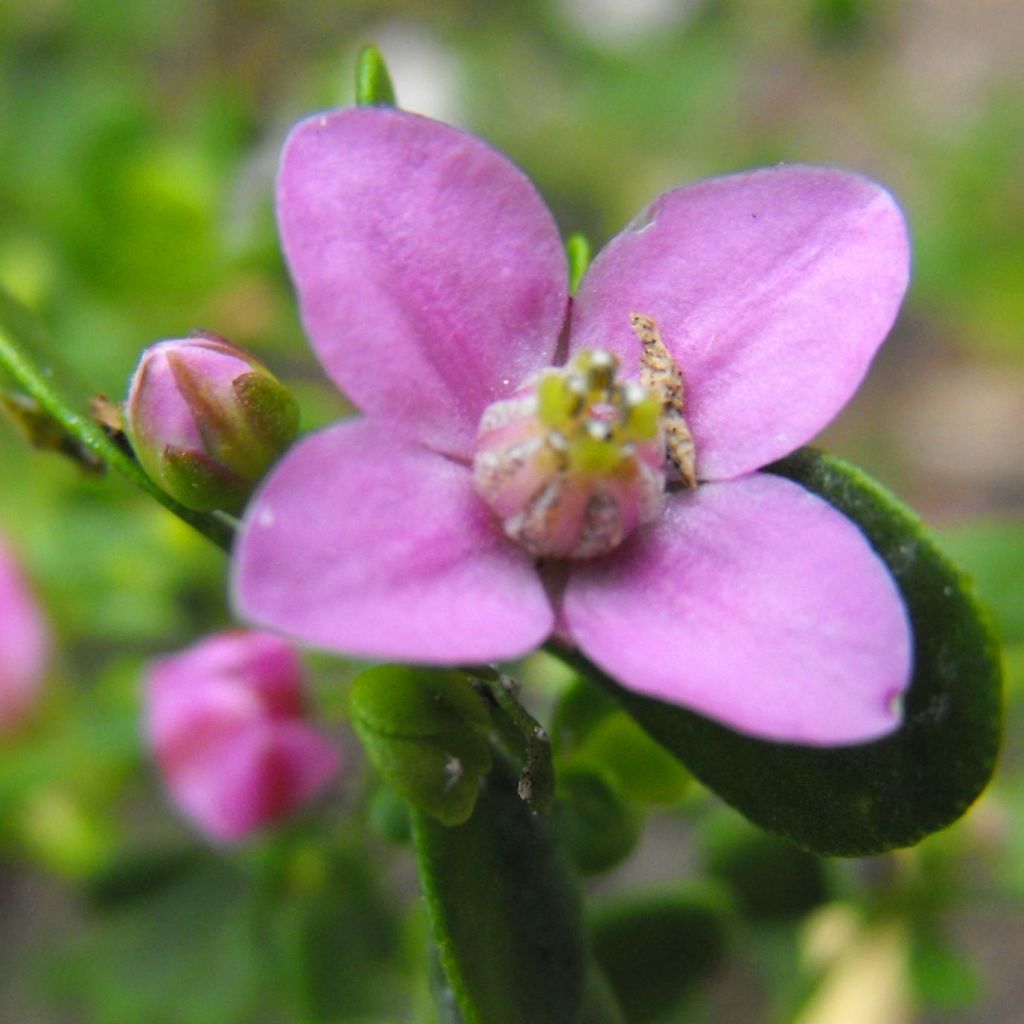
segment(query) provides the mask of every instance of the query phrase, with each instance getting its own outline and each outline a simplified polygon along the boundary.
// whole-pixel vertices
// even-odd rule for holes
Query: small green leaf
[[[673,891],[626,900],[598,908],[591,921],[593,955],[616,996],[628,1024],[644,1024],[664,1015],[692,988],[711,974],[720,963],[727,947],[730,928],[730,909],[727,900],[714,890],[696,893]]]
[[[380,106],[393,107],[397,106],[397,99],[389,72],[382,54],[376,46],[368,45],[361,50],[357,60],[356,81],[356,101],[358,106]]]
[[[671,805],[680,801],[689,787],[690,775],[677,759],[656,742],[599,687],[579,677],[562,695],[554,711],[552,722],[553,742],[563,755],[572,753],[600,763],[613,774],[627,797],[640,803],[655,805]]]
[[[574,760],[559,765],[557,777],[557,795],[554,820],[555,828],[575,867],[583,873],[597,873],[611,869],[625,859],[634,849],[641,832],[642,818],[639,812],[627,802],[614,776],[600,765]]]
[[[592,732],[603,720],[619,711],[619,704],[601,688],[583,678],[576,678],[561,695],[553,711],[551,725],[551,736],[553,745],[558,752],[564,754],[580,748]]]
[[[421,880],[433,931],[445,971],[465,1024],[566,1024],[577,1021],[583,997],[585,964],[578,894],[541,820],[518,795],[516,775],[504,761],[497,759],[471,818],[461,826],[448,829],[422,813],[413,814],[413,833]]]
[[[734,812],[722,807],[702,833],[708,873],[729,886],[740,911],[751,920],[794,920],[827,900],[829,895],[823,860],[786,839],[755,828]]]
[[[591,249],[588,239],[581,233],[572,233],[566,240],[565,247],[569,266],[570,284],[570,293],[575,293],[589,265],[591,258]]]
[[[825,748],[773,743],[744,736],[692,712],[630,693],[590,666],[588,673],[603,683],[650,734],[683,761],[697,777],[756,824],[789,837],[806,848],[825,855],[862,856],[912,844],[959,818],[985,787],[993,771],[1001,731],[1001,671],[998,650],[987,621],[961,574],[938,550],[918,520],[888,492],[851,465],[811,449],[803,449],[770,469],[819,495],[859,525],[891,571],[905,599],[915,636],[915,668],[902,726],[887,738],[860,746]]]
[[[354,680],[349,694],[353,725],[376,769],[390,786],[414,807],[449,825],[461,824],[471,815],[479,789],[479,777],[491,769],[491,757],[486,732],[489,717],[487,708],[468,680],[457,672],[386,665],[367,670]]]
[[[684,797],[690,786],[691,776],[681,764],[659,744],[653,741],[629,715],[620,710],[598,724],[581,748],[581,755],[599,762],[614,774],[627,797],[640,803],[656,806],[670,806],[676,804]]]

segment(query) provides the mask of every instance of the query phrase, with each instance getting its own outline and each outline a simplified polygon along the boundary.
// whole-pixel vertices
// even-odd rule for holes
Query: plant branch
[[[233,532],[229,524],[214,513],[203,513],[186,508],[165,492],[148,477],[131,456],[121,449],[94,423],[65,404],[54,389],[25,353],[23,338],[33,339],[39,335],[38,329],[25,312],[0,291],[0,364],[23,391],[72,438],[102,461],[150,495],[185,522],[225,550],[230,550]]]

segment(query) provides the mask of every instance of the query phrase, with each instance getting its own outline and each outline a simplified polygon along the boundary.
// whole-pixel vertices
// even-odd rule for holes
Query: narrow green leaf
[[[570,286],[570,293],[574,294],[588,267],[591,259],[591,249],[588,239],[581,233],[572,233],[566,240],[565,247],[569,266]]]
[[[904,724],[889,737],[858,747],[820,748],[772,743],[740,735],[695,713],[630,693],[579,658],[574,663],[604,684],[650,734],[684,762],[696,776],[755,823],[824,855],[863,856],[914,843],[959,818],[985,787],[993,770],[1001,732],[1001,671],[998,651],[987,620],[963,577],[933,544],[917,518],[880,486],[851,465],[811,449],[803,449],[771,468],[819,495],[859,525],[892,572],[906,601],[915,638],[915,672],[906,700]]]
[[[389,72],[382,54],[376,46],[368,45],[361,50],[357,60],[356,79],[356,101],[358,106],[379,106],[396,107],[398,102]]]
[[[503,760],[497,760],[470,819],[461,826],[448,828],[421,812],[413,815],[413,834],[421,880],[434,935],[446,973],[465,1024],[569,1024],[576,1021],[582,1004],[585,966],[579,899],[568,873],[540,819],[518,795],[516,775]]]

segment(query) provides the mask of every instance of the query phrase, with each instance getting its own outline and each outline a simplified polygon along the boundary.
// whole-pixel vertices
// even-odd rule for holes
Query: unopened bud
[[[239,510],[263,475],[294,438],[298,430],[299,408],[288,390],[252,355],[216,335],[199,335],[191,338],[159,342],[145,350],[133,378],[126,408],[128,431],[137,457],[151,477],[181,503],[195,510]]]
[[[146,697],[149,739],[172,797],[188,817],[214,840],[231,841],[272,824],[310,801],[326,787],[339,769],[339,753],[332,743],[307,723],[303,709],[301,670],[296,650],[271,634],[240,631],[212,636],[181,653],[157,661],[150,670]]]

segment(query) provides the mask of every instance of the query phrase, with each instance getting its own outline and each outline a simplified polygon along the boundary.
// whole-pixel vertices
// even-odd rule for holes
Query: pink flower
[[[304,720],[300,663],[295,649],[270,634],[240,631],[213,635],[181,653],[158,660],[150,669],[146,694],[149,738],[170,793],[187,816],[215,840],[233,840],[276,822],[320,794],[340,768],[338,750]]]
[[[555,635],[570,641],[626,688],[711,716],[738,730],[782,741],[835,744],[872,740],[899,724],[898,698],[909,682],[912,644],[905,609],[890,575],[857,528],[816,496],[759,468],[803,445],[834,417],[855,390],[896,315],[908,277],[908,244],[902,216],[887,192],[863,178],[827,168],[779,167],[706,181],[662,195],[600,253],[570,302],[565,257],[553,219],[523,173],[479,140],[439,123],[392,109],[351,109],[309,119],[293,130],[279,177],[278,212],[285,250],[313,346],[329,375],[365,414],[304,439],[277,465],[249,507],[234,556],[235,605],[245,617],[311,644],[365,658],[455,664],[515,658]],[[626,378],[639,377],[642,349],[629,323],[634,312],[654,321],[685,380],[685,418],[695,443],[698,488],[672,490],[655,505],[656,517],[603,556],[551,563],[505,536],[501,520],[475,489],[472,466],[483,412],[568,355],[600,348],[616,355]]]
[[[0,737],[14,732],[37,705],[40,696],[42,679],[50,651],[50,636],[42,616],[12,554],[0,538]]]

